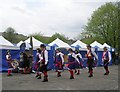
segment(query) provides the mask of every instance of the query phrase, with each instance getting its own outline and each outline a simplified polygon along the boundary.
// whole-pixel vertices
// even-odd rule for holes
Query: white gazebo
[[[71,48],[71,46],[66,43],[58,38],[56,39],[52,42],[47,45],[54,46],[60,48]]]
[[[32,36],[33,48],[34,49],[39,48],[41,44],[44,44],[42,42],[38,40],[33,37]],[[28,39],[23,42],[26,42],[30,43],[30,38],[28,38]]]
[[[96,41],[94,41],[94,42],[90,44],[93,48],[103,48],[103,45]]]
[[[19,49],[15,46],[10,42],[2,36],[0,36],[0,49]]]
[[[103,47],[111,48],[111,46],[106,43],[105,44],[104,42]]]
[[[75,47],[79,46],[78,47],[82,48],[86,48],[86,44],[79,40],[76,41],[76,42],[71,45],[71,46]]]

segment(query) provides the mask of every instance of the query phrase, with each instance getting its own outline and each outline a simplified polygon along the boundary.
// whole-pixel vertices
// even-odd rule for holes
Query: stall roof
[[[14,46],[12,43],[7,40],[2,36],[0,36],[0,46]]]
[[[70,48],[72,47],[58,38],[56,39],[52,42],[48,44],[51,46],[58,46],[60,48]]]
[[[95,41],[89,45],[91,45],[91,46],[95,48],[95,47],[99,48],[103,48],[103,45],[96,41]]]
[[[104,42],[103,47],[111,48],[111,46],[106,43],[105,44]]]
[[[86,48],[86,44],[79,40],[76,41],[76,42],[71,45],[72,46],[77,47]]]
[[[33,46],[33,47],[40,46],[42,43],[43,45],[43,43],[33,37],[32,36]],[[30,43],[30,39],[29,37],[27,40],[24,41]]]

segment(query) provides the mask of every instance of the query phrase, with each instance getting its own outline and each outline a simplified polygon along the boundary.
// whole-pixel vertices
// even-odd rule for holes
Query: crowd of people
[[[36,72],[36,76],[34,76],[38,79],[40,79],[43,77],[41,76],[42,74],[44,75],[43,82],[48,82],[48,74],[47,70],[48,71],[47,67],[49,63],[48,58],[48,50],[47,52],[46,47],[43,43],[42,45],[41,43],[40,48],[37,49],[36,60],[34,69]],[[79,50],[75,50],[75,52],[72,48],[68,49],[69,54],[66,56],[68,56],[67,61],[68,61],[68,65],[67,68],[70,74],[70,79],[74,79],[75,77],[74,78],[75,73],[78,75],[80,75],[80,71],[83,67],[83,64],[84,60],[81,55]],[[33,60],[33,56],[29,53],[27,51],[25,52],[21,52],[20,55],[20,60],[18,68],[19,68],[20,72],[25,74],[27,73],[31,73],[31,72],[33,68],[32,66],[33,66],[32,62]],[[87,77],[93,77],[93,65],[98,61],[98,57],[94,51],[92,50],[90,45],[87,45],[87,54],[86,52],[85,56],[87,59],[87,63],[89,76]],[[62,76],[61,71],[63,71],[64,63],[65,62],[64,59],[64,55],[60,49],[56,49],[54,59],[55,72],[57,73],[57,77],[61,77]],[[104,51],[102,56],[102,60],[104,63],[104,68],[106,72],[105,71],[104,75],[108,75],[109,73],[108,65],[111,60],[111,55],[109,51],[108,51],[106,47],[103,47]],[[13,62],[12,58],[11,57],[9,50],[6,55],[6,60],[8,64],[8,76],[11,76],[12,70],[14,68],[12,64]]]

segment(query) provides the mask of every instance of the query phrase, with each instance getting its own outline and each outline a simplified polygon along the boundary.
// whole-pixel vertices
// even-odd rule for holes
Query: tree
[[[112,2],[108,3],[107,3],[103,5],[95,11],[93,13],[91,17],[88,21],[87,25],[85,26],[84,30],[90,34],[92,34],[93,37],[99,37],[99,38],[104,40],[104,41],[110,45],[115,48],[118,48],[118,36],[119,38],[118,34],[120,31],[118,28],[118,21],[119,15],[118,17],[118,12],[120,9],[119,9],[117,4],[115,3],[110,3]]]
[[[16,43],[15,44],[22,40],[25,41],[23,40],[27,39],[27,37],[21,34],[16,33],[15,29],[11,28],[13,27],[9,27],[5,30],[6,31],[2,33],[3,37],[4,37],[9,41],[12,43]]]
[[[11,27],[10,27],[8,28],[7,28],[3,34],[4,37],[8,40],[13,43],[15,43],[16,39],[15,33],[16,34],[15,30]]]
[[[44,38],[42,33],[38,32],[39,33],[34,33],[29,35],[32,36],[38,40],[44,43],[47,43],[47,39]]]

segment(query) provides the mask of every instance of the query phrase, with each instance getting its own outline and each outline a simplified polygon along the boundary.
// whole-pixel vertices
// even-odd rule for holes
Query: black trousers
[[[104,68],[107,69],[108,69],[108,64],[109,64],[108,60],[105,60],[104,63]]]
[[[39,65],[38,71],[43,72],[47,72],[47,65],[42,64],[44,65],[40,66]]]
[[[92,70],[90,71],[94,70],[92,69],[94,62],[94,60],[93,59],[89,59],[89,57],[87,61],[89,71]]]

